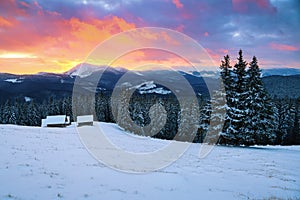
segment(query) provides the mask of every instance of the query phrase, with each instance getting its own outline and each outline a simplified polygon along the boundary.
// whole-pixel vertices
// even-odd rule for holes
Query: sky
[[[41,72],[53,72],[58,73],[66,71],[84,61],[97,45],[119,33],[137,28],[150,27],[157,27],[166,28],[183,33],[192,38],[206,50],[217,66],[225,54],[229,54],[233,63],[235,63],[239,48],[243,50],[246,59],[249,63],[252,56],[257,56],[261,68],[279,68],[283,67],[300,68],[300,8],[300,0],[153,0],[64,0],[42,0],[38,1],[22,0],[0,0],[0,72],[20,74],[29,74]],[[121,67],[130,68],[140,62],[157,62],[176,66],[185,65],[175,55],[147,49],[133,52],[116,62]],[[169,44],[170,48],[177,43],[169,42],[167,34],[164,38]]]

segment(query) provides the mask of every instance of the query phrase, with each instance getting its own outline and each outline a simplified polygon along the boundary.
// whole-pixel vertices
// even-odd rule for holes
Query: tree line
[[[247,63],[244,59],[242,50],[240,49],[236,64],[231,65],[230,57],[226,55],[220,66],[220,73],[222,81],[224,85],[224,91],[216,91],[217,95],[209,101],[202,113],[207,113],[203,118],[204,130],[208,130],[208,121],[217,117],[219,115],[218,111],[214,114],[210,112],[210,106],[213,102],[218,110],[218,105],[225,107],[224,125],[221,132],[217,133],[220,137],[218,142],[222,144],[239,145],[245,145],[247,146],[257,144],[263,145],[270,144],[300,144],[299,121],[299,100],[285,99],[271,99],[264,86],[262,81],[260,68],[259,68],[257,59],[254,55],[251,62]],[[219,102],[222,95],[226,100],[226,104]]]
[[[166,95],[152,94],[140,94],[135,91],[130,100],[128,109],[122,102],[122,97],[112,105],[111,97],[111,93],[99,91],[96,95],[92,106],[85,103],[90,101],[89,96],[85,95],[79,96],[72,100],[72,96],[59,99],[53,96],[43,102],[36,102],[33,100],[26,102],[22,99],[7,100],[5,104],[0,105],[0,124],[12,124],[30,126],[41,126],[41,119],[49,115],[66,115],[70,116],[72,121],[79,115],[89,114],[93,113],[96,120],[107,122],[116,122],[126,130],[137,133],[136,126],[145,128],[139,129],[141,135],[148,135],[147,130],[155,133],[150,135],[157,138],[168,139],[187,140],[199,143],[208,142],[230,145],[251,145],[258,144],[262,145],[271,144],[289,145],[300,144],[299,122],[300,116],[300,99],[292,99],[286,98],[282,99],[276,98],[271,99],[264,86],[261,77],[261,71],[255,56],[249,64],[244,60],[242,51],[240,51],[236,62],[232,65],[229,55],[225,56],[220,66],[220,78],[222,79],[224,90],[215,90],[209,100],[197,95],[197,103],[188,98],[184,101],[184,105],[180,105],[175,95],[171,93]],[[147,125],[152,123],[156,123],[157,129],[146,129]],[[178,135],[184,129],[186,133],[193,133],[193,135]],[[162,107],[164,109],[166,121],[164,121],[164,117],[160,116]],[[126,119],[123,114],[129,113],[130,119]],[[73,113],[72,104],[77,108],[75,113]],[[132,120],[135,124],[130,123],[125,120]],[[184,118],[184,113],[190,118]],[[199,115],[195,114],[199,111]]]

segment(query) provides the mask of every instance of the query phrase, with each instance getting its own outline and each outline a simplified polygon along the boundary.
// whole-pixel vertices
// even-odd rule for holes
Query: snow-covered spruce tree
[[[201,142],[203,142],[209,127],[211,112],[212,111],[211,104],[211,100],[208,101],[208,102],[203,105],[202,106],[200,110],[200,122],[198,130],[195,138],[195,142],[203,143]]]
[[[109,105],[108,99],[103,92],[99,92],[99,93],[96,97],[96,113],[98,121],[110,122],[109,117],[109,112],[108,103]]]
[[[118,97],[118,99],[111,103],[113,104],[112,106],[115,120],[118,125],[128,131],[131,131],[132,133],[132,128],[127,120],[131,120],[127,118],[126,117],[129,113],[127,101],[128,97],[129,99],[128,95],[129,93],[126,88],[122,88],[122,89]]]
[[[298,145],[300,145],[300,99],[299,97],[296,101],[296,110],[295,121],[294,125],[293,132],[295,135],[295,139],[293,143],[293,144]]]
[[[242,49],[239,52],[238,62],[234,65],[233,72],[233,82],[231,85],[231,89],[232,93],[229,97],[228,120],[230,123],[226,131],[227,133],[232,139],[229,143],[236,145],[247,144],[247,134],[244,129],[245,124],[245,120],[248,113],[247,107],[245,107],[246,99],[248,95],[247,82],[247,76],[246,69],[247,63],[243,58]]]
[[[60,100],[60,113],[65,115],[70,116],[70,120],[73,121],[72,110],[72,108],[71,97],[64,97],[64,98]]]
[[[221,142],[225,139],[224,138],[228,137],[226,133],[224,136],[223,127],[224,129],[224,124],[226,117],[226,112],[228,107],[225,100],[226,96],[225,92],[221,90],[217,90],[213,92],[213,95],[211,101],[211,109],[210,122],[208,127],[208,131],[204,140],[205,143],[214,144]]]
[[[278,127],[276,137],[276,144],[286,145],[289,144],[289,139],[292,132],[293,127],[295,123],[295,117],[296,119],[295,113],[296,115],[296,109],[294,103],[291,99],[286,99],[288,98],[284,99],[283,99],[276,102],[278,110]]]
[[[220,73],[223,83],[226,92],[226,96],[228,97],[229,100],[229,97],[231,94],[233,78],[232,77],[232,67],[230,63],[230,59],[229,55],[225,55],[227,56],[224,56],[224,60],[221,61],[221,63],[220,67],[221,71]]]
[[[291,129],[289,136],[287,140],[287,144],[290,145],[299,145],[299,136],[300,132],[299,129],[300,131],[299,122],[299,104],[296,99],[294,109],[295,107],[294,114],[294,123]]]
[[[224,144],[229,143],[233,143],[235,139],[235,134],[232,134],[232,132],[229,128],[231,123],[230,113],[230,108],[234,106],[234,90],[233,90],[235,86],[234,82],[233,75],[232,67],[230,63],[230,59],[229,55],[225,55],[227,56],[224,56],[224,60],[221,61],[220,70],[220,75],[223,82],[224,87],[226,94],[226,101],[227,105],[226,109],[225,120],[222,133],[220,139],[220,143]]]
[[[154,124],[145,130],[147,133],[147,135],[153,136],[159,133],[164,126],[165,126],[167,117],[167,112],[166,112],[164,104],[161,99],[158,99],[156,103],[149,108],[148,114],[150,118],[150,123]]]
[[[17,118],[18,114],[18,110],[15,104],[13,104],[10,109],[11,109],[11,114],[9,118],[8,124],[13,124],[17,125],[18,124],[18,120]]]
[[[3,124],[8,124],[9,122],[8,123],[11,113],[11,101],[9,100],[7,100],[3,106],[3,116],[2,118]]]
[[[28,106],[27,109],[27,113],[28,125],[31,126],[40,126],[41,122],[41,117],[36,104],[32,101],[31,101]]]
[[[28,125],[28,121],[27,112],[28,103],[26,102],[22,103],[18,103],[18,105],[17,106],[19,115],[18,116],[18,125],[24,125],[22,126]]]
[[[48,114],[51,115],[56,115],[60,114],[60,110],[58,100],[56,100],[54,96],[52,96],[49,98],[48,105]]]
[[[261,71],[258,65],[257,58],[254,56],[250,64],[249,68],[247,72],[247,84],[248,92],[246,98],[245,105],[247,110],[246,115],[244,126],[244,135],[245,133],[244,142],[246,145],[261,144],[270,144],[274,142],[275,136],[274,130],[276,125],[275,120],[274,106],[266,90],[263,85],[261,77]]]
[[[3,124],[3,107],[4,106],[0,105],[0,124]]]
[[[198,105],[199,107],[199,104],[197,100],[193,98],[186,96],[184,101],[180,105],[180,111],[179,113],[180,117],[178,121],[178,133],[177,133],[175,138],[173,139],[180,141],[194,141],[197,136],[197,132],[199,127],[199,120],[200,116]]]

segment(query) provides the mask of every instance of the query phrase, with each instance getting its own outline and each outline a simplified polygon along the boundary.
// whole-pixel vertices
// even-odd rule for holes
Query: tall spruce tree
[[[39,112],[38,111],[36,104],[32,101],[31,101],[28,106],[27,109],[27,113],[28,125],[31,126],[40,126],[41,124],[41,117]]]
[[[1,124],[5,123],[3,121],[3,115],[4,117],[3,110],[3,105],[0,104],[0,124]]]
[[[221,61],[220,69],[221,69],[220,73],[223,83],[226,94],[226,101],[227,105],[226,108],[225,119],[223,129],[221,134],[221,138],[220,142],[223,143],[233,143],[234,140],[235,142],[235,136],[230,129],[232,117],[231,119],[230,114],[230,109],[234,104],[234,90],[233,92],[234,85],[234,81],[233,76],[232,67],[230,63],[230,59],[229,55],[225,55],[227,56],[224,56],[224,60]]]
[[[286,145],[289,144],[290,139],[289,139],[292,132],[293,127],[295,123],[295,119],[296,109],[293,101],[290,99],[284,98],[286,99],[281,100],[277,102],[278,114],[278,128],[276,138],[276,144]]]
[[[232,82],[232,66],[230,64],[230,59],[229,55],[225,55],[227,56],[224,56],[224,60],[221,61],[221,63],[220,67],[221,71],[220,73],[224,86],[225,90],[227,94],[226,96],[229,96],[232,88],[231,86]]]
[[[211,109],[210,120],[208,129],[208,133],[205,138],[204,142],[206,142],[211,144],[215,144],[222,141],[224,137],[224,133],[223,130],[224,124],[226,117],[226,112],[228,107],[226,103],[226,95],[224,91],[220,90],[217,90],[213,92],[212,98],[210,102],[211,104]],[[227,136],[226,134],[225,137]]]
[[[211,115],[212,110],[211,105],[211,100],[210,100],[205,104],[204,104],[200,110],[200,118],[199,120],[200,122],[198,130],[196,137],[196,139],[197,141],[202,143],[204,139],[209,128]]]
[[[258,65],[257,58],[254,56],[250,64],[247,74],[248,74],[247,79],[248,94],[247,95],[245,105],[247,109],[247,114],[245,120],[245,129],[244,129],[246,136],[244,141],[247,145],[258,144],[268,144],[273,143],[274,137],[275,117],[274,119],[275,114],[273,108],[274,107],[269,96],[264,87],[261,77],[261,71]]]
[[[7,100],[4,106],[3,111],[3,123],[6,124],[17,124],[17,109],[14,103],[11,102],[11,100]]]
[[[247,64],[243,57],[242,50],[240,50],[239,53],[238,62],[234,65],[233,72],[233,78],[232,91],[232,95],[230,98],[230,100],[228,116],[230,123],[230,125],[227,130],[228,134],[232,136],[234,140],[235,141],[230,141],[235,145],[239,145],[244,144],[247,139],[247,135],[244,128],[246,116],[248,111],[246,107],[245,108],[246,99],[248,95],[247,82],[247,77],[246,68]]]

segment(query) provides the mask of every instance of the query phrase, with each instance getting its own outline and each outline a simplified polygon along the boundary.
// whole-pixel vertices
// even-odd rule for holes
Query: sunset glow
[[[44,72],[63,72],[84,61],[98,44],[118,33],[136,28],[152,26],[167,28],[181,32],[193,38],[206,49],[217,65],[225,54],[236,55],[240,48],[251,54],[255,54],[264,65],[260,67],[270,68],[277,67],[295,67],[300,68],[300,60],[299,56],[300,42],[298,38],[300,13],[298,1],[256,0],[202,1],[190,1],[176,0],[154,1],[129,0],[119,1],[95,1],[91,0],[79,1],[52,1],[9,0],[0,2],[0,72],[14,73],[18,74]],[[138,51],[125,56],[114,64],[120,67],[131,68],[138,65],[141,60],[153,63],[162,63],[172,66],[185,66],[181,59],[171,54],[165,54],[161,57],[161,52],[149,51]],[[179,45],[166,34],[161,38],[169,43],[170,47]],[[129,42],[139,42],[143,44],[143,41],[137,41],[133,39],[115,45],[125,45]],[[153,41],[157,40],[156,36],[145,33],[145,37],[152,37]]]

